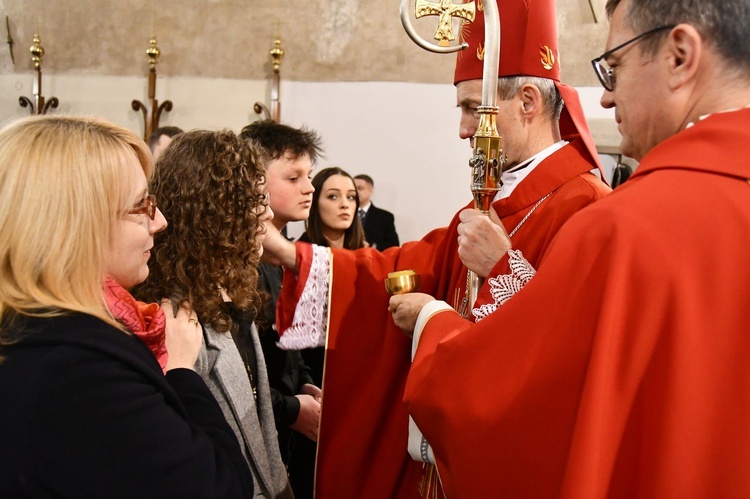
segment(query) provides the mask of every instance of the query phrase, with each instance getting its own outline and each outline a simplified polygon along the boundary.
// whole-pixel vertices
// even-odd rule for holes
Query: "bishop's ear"
[[[542,99],[540,90],[534,84],[525,84],[520,88],[518,95],[521,101],[523,114],[528,117],[531,117],[540,111],[542,104]]]

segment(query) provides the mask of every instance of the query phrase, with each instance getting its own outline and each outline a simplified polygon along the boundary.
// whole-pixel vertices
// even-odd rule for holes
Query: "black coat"
[[[188,369],[172,369],[165,377],[153,355],[141,341],[91,316],[73,312],[67,316],[52,318],[18,318],[13,326],[20,334],[18,343],[0,349],[5,359],[0,366],[0,497],[109,498],[231,498],[252,497],[253,480],[237,440],[212,395],[198,374]]]
[[[283,460],[288,463],[291,440],[293,431],[288,427],[297,420],[300,409],[299,400],[294,396],[300,393],[302,385],[314,383],[311,370],[304,362],[299,351],[285,350],[280,349],[276,344],[280,339],[274,326],[276,305],[281,289],[283,269],[263,262],[259,267],[261,288],[268,296],[259,327],[259,334],[268,373],[276,425],[279,433],[279,445]]]
[[[399,246],[399,239],[395,227],[395,222],[394,215],[389,211],[378,208],[372,204],[367,211],[363,225],[367,241],[372,246],[381,251],[393,246]]]

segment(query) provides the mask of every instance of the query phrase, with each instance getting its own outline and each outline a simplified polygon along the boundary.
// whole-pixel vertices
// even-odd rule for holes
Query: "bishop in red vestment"
[[[293,348],[304,347],[305,328],[317,320],[328,333],[324,378],[324,399],[318,445],[316,492],[318,497],[376,498],[419,497],[418,484],[422,476],[422,463],[415,462],[407,453],[408,414],[402,400],[411,358],[411,342],[394,324],[387,310],[389,297],[383,284],[387,274],[396,270],[413,269],[422,277],[421,291],[446,300],[459,310],[466,294],[467,269],[458,254],[458,228],[461,222],[458,213],[448,227],[433,231],[421,240],[381,252],[369,249],[355,251],[325,250],[323,274],[315,275],[315,253],[310,245],[297,244],[297,275],[287,272],[279,305],[277,324],[282,332],[281,344]],[[570,216],[611,191],[592,171],[598,168],[597,156],[575,90],[559,83],[554,0],[515,0],[503,2],[499,7],[503,23],[500,70],[501,79],[517,75],[546,78],[553,93],[558,92],[565,101],[557,133],[528,137],[504,124],[505,114],[498,117],[501,134],[511,143],[523,143],[522,138],[545,145],[523,157],[523,151],[506,150],[513,159],[504,177],[510,195],[497,199],[492,206],[505,227],[513,231],[512,243],[533,266],[540,265],[555,234]],[[471,48],[457,61],[456,84],[474,81],[482,77],[481,47],[484,37],[482,11],[467,33]],[[522,115],[535,130],[557,130],[557,122],[547,118],[545,105],[536,100],[528,105],[537,107],[536,115]],[[524,93],[533,89],[523,83],[522,90],[499,103],[510,112],[525,113]],[[494,266],[488,278],[511,273],[507,255]],[[496,305],[486,282],[476,305]],[[304,291],[312,287],[323,293],[323,299],[310,300]],[[551,58],[540,57],[539,46],[548,47]],[[470,307],[464,308],[472,321]]]
[[[750,425],[750,378],[749,374],[750,274],[746,248],[750,247],[750,166],[743,149],[750,136],[750,108],[736,108],[750,104],[750,78],[736,67],[750,68],[750,51],[739,55],[727,39],[748,37],[750,11],[735,0],[708,0],[699,5],[678,0],[610,0],[611,28],[608,47],[620,46],[652,28],[636,16],[668,24],[654,44],[605,54],[605,63],[618,68],[616,75],[599,73],[606,88],[601,104],[616,108],[625,154],[642,160],[633,177],[613,194],[574,215],[557,234],[534,278],[494,313],[472,325],[443,305],[440,312],[433,301],[419,316],[415,339],[419,343],[405,392],[409,411],[433,447],[448,497],[688,498],[693,497],[750,497]],[[405,325],[409,308],[420,296],[393,297],[394,319]],[[652,13],[663,6],[674,19],[664,19]],[[706,26],[723,27],[707,34]],[[733,22],[740,11],[746,18]]]

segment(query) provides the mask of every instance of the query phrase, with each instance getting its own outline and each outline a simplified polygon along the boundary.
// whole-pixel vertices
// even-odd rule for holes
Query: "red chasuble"
[[[489,318],[470,326],[451,311],[435,314],[424,328],[405,393],[409,411],[433,447],[448,498],[503,497],[621,497],[625,498],[750,497],[750,367],[750,264],[747,259],[750,242],[750,164],[743,149],[750,137],[750,109],[712,115],[657,146],[646,156],[630,180],[610,196],[574,216],[559,233],[533,280]]]
[[[419,497],[417,489],[423,465],[412,460],[407,453],[408,415],[402,399],[411,358],[411,341],[395,325],[387,309],[389,297],[383,284],[388,272],[414,268],[421,276],[421,291],[458,306],[465,293],[466,271],[457,254],[457,226],[459,222],[457,214],[449,227],[433,231],[423,239],[381,252],[370,249],[351,251],[334,249],[326,360],[324,374],[324,400],[318,446],[316,493],[318,498],[396,498]],[[589,172],[596,167],[581,140],[575,140],[543,161],[518,185],[509,198],[497,202],[493,205],[506,228],[512,231],[540,200],[549,194],[514,236],[513,243],[535,267],[540,263],[551,240],[561,226],[572,214],[608,193],[610,189]],[[277,323],[281,332],[288,327],[309,269],[311,251],[308,245],[297,243],[300,266],[299,281],[287,271],[279,305]],[[509,272],[506,256],[496,267],[493,275]]]

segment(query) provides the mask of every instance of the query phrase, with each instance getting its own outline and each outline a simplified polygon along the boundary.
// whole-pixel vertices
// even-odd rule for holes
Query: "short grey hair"
[[[498,98],[501,100],[509,100],[515,97],[523,86],[527,84],[533,85],[539,89],[542,99],[543,107],[546,117],[553,123],[558,124],[563,105],[562,97],[557,89],[553,80],[546,78],[526,76],[512,76],[510,77],[500,77],[498,81]]]
[[[662,26],[675,25],[683,23],[693,26],[708,43],[712,45],[726,62],[728,67],[734,67],[745,73],[750,67],[750,45],[747,41],[750,36],[750,2],[746,0],[631,0],[625,15],[626,22],[635,32],[640,33]],[[655,54],[666,31],[661,36],[657,35],[644,40],[639,44],[640,50],[647,55]],[[622,0],[607,0],[606,11],[610,18]]]

